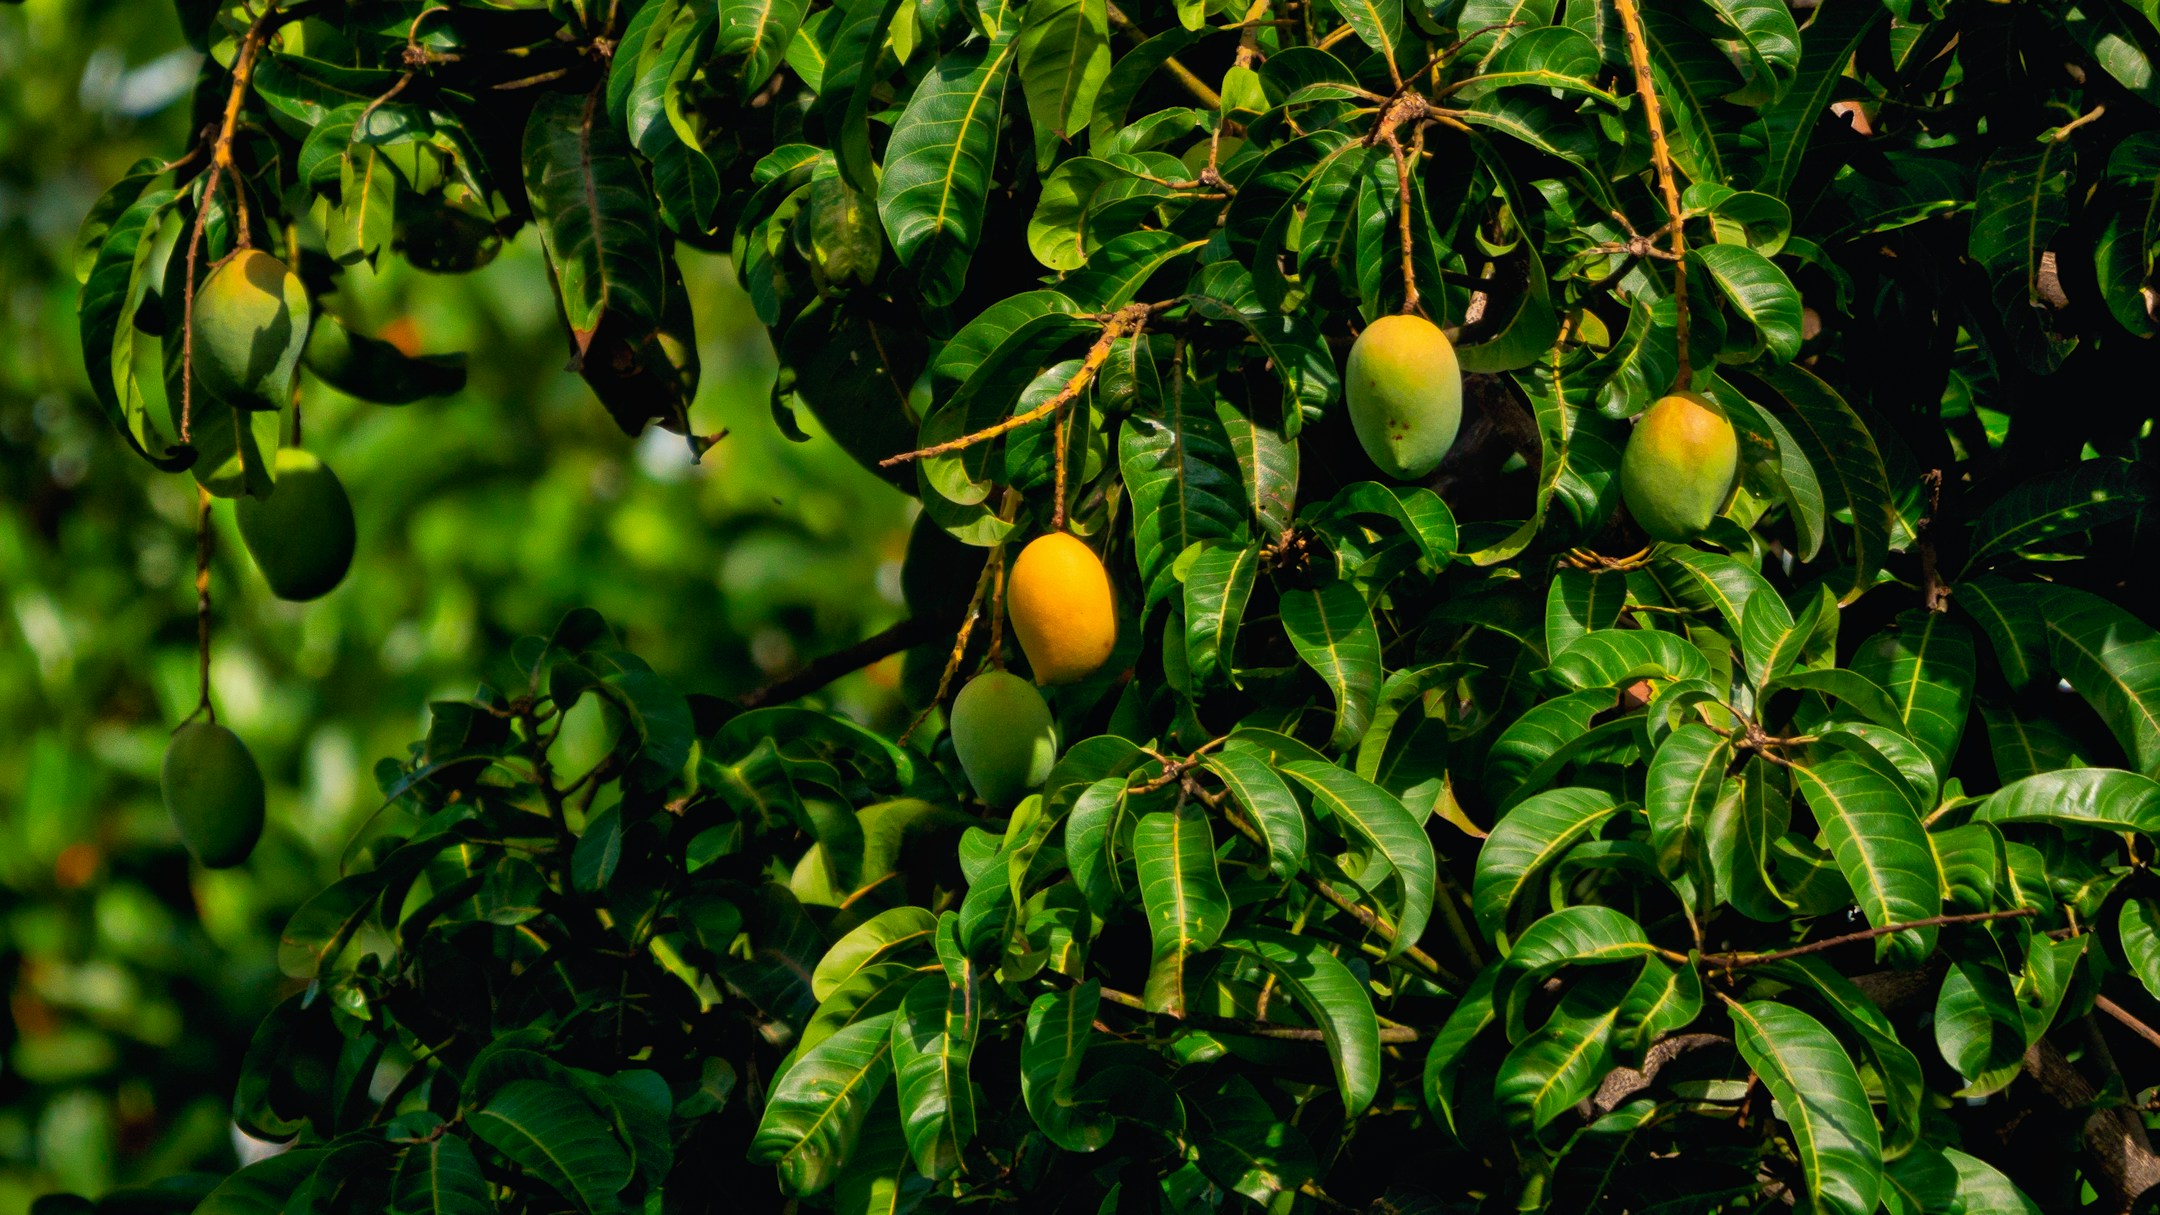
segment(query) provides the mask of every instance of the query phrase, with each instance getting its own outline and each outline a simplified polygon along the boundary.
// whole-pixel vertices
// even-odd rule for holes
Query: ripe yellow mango
[[[249,410],[280,410],[290,399],[292,379],[307,338],[311,310],[303,284],[281,260],[260,250],[243,249],[218,266],[200,286],[193,304],[193,368],[202,388],[230,405]]]
[[[264,786],[258,767],[243,743],[230,729],[212,722],[200,721],[181,728],[170,740],[161,765],[161,792],[186,846],[207,868],[226,868],[242,863],[252,851],[263,829],[265,813]]]
[[[277,452],[274,490],[264,498],[242,497],[236,505],[237,520],[243,540],[273,592],[282,599],[302,601],[318,598],[337,586],[350,566],[356,543],[355,521],[350,502],[337,476],[310,451],[285,447]]]
[[[1006,593],[1010,620],[1039,684],[1054,685],[1073,683],[1093,673],[1107,660],[1117,641],[1116,609],[1108,575],[1101,561],[1085,543],[1064,532],[1051,532],[1031,542],[1012,565]]]
[[[1661,398],[1639,417],[1626,445],[1621,468],[1621,489],[1630,514],[1652,539],[1682,544],[1702,534],[1732,495],[1738,472],[1738,445],[1733,425],[1710,400],[1684,389]]]
[[[980,799],[994,807],[1008,807],[1047,779],[1056,757],[1056,740],[1051,714],[1040,693],[1023,678],[994,669],[972,679],[955,698],[950,718],[952,739],[960,764]]]
[[[1390,477],[1403,480],[1420,479],[1438,466],[1456,440],[1462,416],[1462,378],[1452,345],[1438,327],[1421,317],[1395,314],[1376,321],[1360,333],[1347,359],[1345,391],[1353,429],[1371,461]]]

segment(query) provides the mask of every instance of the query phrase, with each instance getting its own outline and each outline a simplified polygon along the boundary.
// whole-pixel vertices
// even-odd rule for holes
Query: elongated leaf
[[[974,963],[962,956],[953,959],[963,973],[946,983],[924,982],[909,991],[892,1024],[893,1067],[906,1144],[921,1175],[935,1181],[958,1168],[961,1153],[975,1131],[974,1086],[968,1075],[980,1020],[980,996]]]
[[[2043,257],[2070,217],[2070,185],[2074,172],[2074,140],[2033,141],[1996,151],[1981,168],[1968,251],[1988,276],[1994,303],[2009,333],[2014,353],[2032,371],[2044,373],[2054,370],[2071,345],[2071,339],[2058,335],[2042,290]]]
[[[1845,1049],[1825,1026],[1803,1011],[1767,1000],[1728,1005],[1733,1019],[1735,1047],[1775,1097],[1789,1129],[1816,1209],[1837,1215],[1874,1215],[1882,1182],[1880,1134],[1859,1077]]]
[[[739,95],[745,101],[764,88],[800,25],[807,6],[806,0],[723,0],[719,6],[720,26],[716,50],[719,55],[741,59]]]
[[[2091,593],[2065,587],[2051,587],[2043,595],[2041,620],[2052,665],[2099,713],[2137,769],[2151,776],[2160,776],[2160,633],[2120,608]]]
[[[472,1151],[463,1137],[455,1134],[443,1134],[407,1149],[394,1180],[392,1202],[399,1215],[492,1215],[495,1209],[489,1186]]]
[[[149,417],[134,369],[134,317],[150,281],[145,269],[155,246],[159,222],[180,196],[173,190],[158,190],[143,194],[111,221],[95,251],[81,294],[78,315],[85,369],[91,385],[108,418],[133,451],[161,469],[175,472],[193,462],[193,452],[170,447]]]
[[[525,129],[523,152],[525,186],[556,280],[557,291],[578,355],[584,355],[604,319],[613,315],[642,335],[663,317],[665,286],[653,199],[629,149],[614,126],[600,119],[598,92],[583,98],[550,92],[536,105]]]
[[[1258,570],[1258,549],[1249,545],[1215,544],[1206,546],[1185,574],[1184,590],[1186,662],[1195,686],[1202,688],[1233,682],[1236,637]]]
[[[1282,983],[1310,1019],[1321,1028],[1340,1087],[1346,1114],[1353,1117],[1367,1108],[1377,1093],[1381,1064],[1378,1024],[1365,988],[1351,971],[1316,939],[1260,928],[1222,939],[1223,949],[1251,957]]]
[[[1869,923],[1877,927],[1929,918],[1941,913],[1941,877],[1937,860],[1907,791],[1885,764],[1866,763],[1857,751],[1838,751],[1817,762],[1794,765],[1794,775]],[[1931,952],[1936,929],[1918,929],[1878,938],[1877,956],[1917,960]]]
[[[1545,639],[1548,655],[1558,655],[1589,631],[1614,628],[1626,599],[1626,579],[1612,573],[1564,567],[1556,572],[1547,597],[1545,623]]]
[[[1004,91],[1015,54],[1009,32],[981,48],[942,55],[919,85],[894,125],[877,194],[878,209],[896,254],[918,275],[925,299],[934,306],[948,303],[959,295],[980,233]]]
[[[846,980],[866,967],[899,959],[916,952],[928,953],[936,927],[936,917],[921,907],[905,906],[888,909],[857,926],[831,948],[820,960],[811,981],[813,994],[821,1002],[827,999]]]
[[[1265,750],[1244,739],[1232,738],[1206,760],[1207,769],[1217,776],[1267,840],[1270,870],[1286,880],[1304,869],[1307,829],[1304,812],[1289,788],[1276,773]]]
[[[1338,0],[1336,7],[1360,38],[1385,60],[1393,63],[1399,61],[1398,49],[1404,45],[1404,8],[1402,0]]]
[[[1888,1114],[1889,1136],[1882,1147],[1886,1159],[1896,1159],[1912,1149],[1920,1137],[1925,1080],[1918,1058],[1903,1044],[1888,1017],[1849,979],[1818,957],[1803,957],[1772,964],[1765,971],[1797,982],[1808,990],[1861,1039],[1880,1082]]]
[[[1716,243],[1693,248],[1687,255],[1699,262],[1741,315],[1754,326],[1773,358],[1780,362],[1790,361],[1799,351],[1802,339],[1802,309],[1799,293],[1784,272],[1764,256],[1745,246]]]
[[[1336,713],[1329,743],[1339,750],[1356,744],[1369,725],[1383,678],[1379,638],[1364,596],[1350,582],[1334,581],[1316,590],[1287,590],[1280,599],[1283,624],[1299,657],[1324,680],[1336,700]]]
[[[476,1135],[589,1213],[609,1212],[618,1208],[617,1194],[632,1178],[632,1159],[608,1121],[577,1092],[550,1080],[520,1079],[501,1086],[469,1120]]]
[[[752,1161],[777,1165],[783,1188],[792,1195],[821,1193],[839,1175],[873,1103],[891,1077],[892,1024],[897,1014],[888,1012],[850,1024],[801,1055],[774,1084],[749,1151]]]
[[[1031,1117],[1050,1140],[1067,1151],[1094,1152],[1108,1142],[1115,1125],[1105,1110],[1084,1105],[1076,1099],[1099,999],[1099,985],[1092,979],[1068,991],[1039,994],[1029,1008],[1020,1058],[1022,1096]]]
[[[1549,669],[1554,676],[1569,687],[1579,689],[1620,687],[1639,679],[1703,679],[1709,671],[1701,651],[1677,634],[1640,630],[1605,629],[1587,633],[1560,654],[1554,656]]]
[[[1088,129],[1097,95],[1112,67],[1105,0],[1031,0],[1025,10],[1018,38],[1018,68],[1035,133],[1037,168],[1046,170],[1056,157],[1060,144]]]
[[[1954,616],[1914,609],[1901,614],[1892,628],[1863,643],[1852,662],[1852,670],[1881,686],[1895,703],[1907,732],[1932,761],[1938,776],[1947,776],[1968,718],[1974,678],[1974,649],[1970,631]]]
[[[1277,761],[1280,772],[1304,786],[1329,817],[1387,860],[1399,884],[1399,898],[1386,910],[1397,932],[1387,954],[1392,957],[1419,940],[1433,906],[1437,877],[1437,866],[1431,841],[1418,822],[1395,796],[1350,771],[1316,760]]]
[[[2131,969],[2150,993],[2160,999],[2160,899],[2142,897],[2125,900],[2118,915],[2119,942]]]
[[[1478,853],[1472,891],[1472,907],[1479,926],[1488,937],[1499,938],[1506,930],[1509,911],[1526,890],[1566,851],[1598,829],[1619,807],[1610,794],[1584,787],[1548,790],[1515,806],[1497,822]]]
[[[1186,1010],[1186,967],[1193,954],[1212,948],[1229,922],[1230,904],[1216,866],[1213,835],[1206,818],[1191,806],[1143,816],[1135,827],[1134,848],[1141,895],[1153,938],[1153,956],[1145,997],[1151,1010],[1182,1017]]]
[[[2006,823],[2041,823],[2160,834],[2160,783],[2137,773],[2107,768],[2075,768],[2032,775],[2003,787],[1980,804],[1972,814],[1975,821]]]
[[[1785,197],[1794,181],[1819,118],[1835,98],[1836,92],[1859,43],[1885,13],[1884,6],[1864,0],[1827,0],[1818,6],[1803,35],[1796,75],[1782,97],[1763,114],[1769,144],[1759,188],[1773,196]]]
[[[1656,849],[1660,870],[1669,878],[1688,878],[1701,898],[1711,893],[1706,845],[1709,819],[1724,789],[1726,768],[1732,761],[1732,743],[1698,722],[1680,725],[1652,756],[1646,780],[1645,805],[1648,814],[1652,845]]]
[[[1235,458],[1214,414],[1195,409],[1184,391],[1173,391],[1160,414],[1135,413],[1121,428],[1118,444],[1119,465],[1134,506],[1134,551],[1151,604],[1176,589],[1172,565],[1189,546],[1202,540],[1240,538],[1247,514]]]
[[[1591,1094],[1611,1068],[1611,1039],[1632,985],[1632,974],[1599,973],[1577,982],[1563,997],[1547,1021],[1515,1045],[1501,1065],[1494,1093],[1495,1100],[1511,1121],[1528,1130],[1538,1130]]]
[[[1870,586],[1886,555],[1894,528],[1888,477],[1880,451],[1863,423],[1837,392],[1804,368],[1757,363],[1749,369],[1778,393],[1792,410],[1784,417],[1815,473],[1821,478],[1825,503],[1831,511],[1850,511],[1853,530],[1853,570],[1848,589],[1840,595],[1845,603]]]
[[[2030,546],[2086,531],[2137,512],[2153,499],[2153,479],[2150,471],[2131,461],[2100,458],[2080,461],[2074,468],[2027,482],[1994,502],[1975,522],[1966,569],[1978,568],[1993,558]]]

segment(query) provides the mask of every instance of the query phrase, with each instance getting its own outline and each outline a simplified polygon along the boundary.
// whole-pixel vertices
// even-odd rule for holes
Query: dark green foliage
[[[675,246],[725,247],[783,358],[775,415],[800,402],[850,454],[919,494],[928,528],[904,585],[950,669],[946,694],[1010,651],[998,575],[1039,536],[1069,530],[1111,571],[1116,646],[1048,695],[1066,749],[1037,794],[979,817],[935,728],[892,742],[825,708],[683,699],[585,612],[513,650],[522,683],[436,708],[428,738],[379,772],[391,814],[358,863],[295,916],[280,961],[314,987],[265,1027],[235,1102],[242,1121],[307,1146],[234,1176],[204,1210],[257,1210],[261,1193],[334,1194],[342,1209],[695,1210],[721,1195],[845,1210],[1759,1210],[1789,1202],[1846,1215],[2128,1206],[2153,1070],[2160,922],[2147,867],[2160,829],[2160,642],[2150,588],[2149,375],[2155,249],[2151,11],[2128,4],[1685,3],[1445,4],[966,3],[392,4],[309,19],[310,55],[263,51],[235,151],[257,222],[295,205],[330,217],[285,256],[327,269],[415,248],[409,213],[539,228],[576,365],[619,424],[682,429],[698,373]],[[188,460],[136,405],[133,357],[110,358],[146,286],[186,275],[145,232],[202,219],[213,257],[236,243],[237,209],[189,170],[151,167],[92,213],[82,324],[101,397],[131,445],[169,467]],[[1444,327],[1464,370],[1461,435],[1415,484],[1377,482],[1342,402],[1341,361],[1359,330],[1406,310]],[[1647,516],[1629,421],[1674,389],[1700,394],[1730,423],[1739,454],[1676,524]],[[193,436],[214,491],[259,493],[267,431]],[[610,744],[588,771],[557,771],[555,737],[580,701],[604,706]],[[2091,1092],[2125,1133],[2083,1133]],[[247,15],[221,10],[211,36],[234,50]]]

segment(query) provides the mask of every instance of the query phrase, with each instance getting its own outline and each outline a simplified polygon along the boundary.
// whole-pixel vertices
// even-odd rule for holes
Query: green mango
[[[1454,348],[1438,327],[1422,317],[1394,314],[1375,321],[1358,336],[1347,359],[1345,392],[1353,428],[1368,457],[1388,476],[1402,481],[1422,478],[1438,466],[1456,440],[1462,418],[1462,378]]]
[[[239,499],[235,509],[242,538],[273,592],[282,599],[302,601],[316,599],[338,586],[350,566],[356,543],[355,521],[350,501],[336,475],[311,452],[287,447],[277,452],[275,487],[267,497]]]
[[[310,307],[304,285],[281,260],[260,250],[242,249],[216,267],[199,288],[193,306],[193,366],[198,383],[218,399],[243,410],[279,411],[290,401],[293,378],[308,336]]]
[[[1046,780],[1057,755],[1055,732],[1049,709],[1033,684],[1008,672],[993,670],[973,678],[954,700],[950,721],[954,747],[964,772],[981,799],[993,807],[1008,807]]]
[[[164,801],[189,851],[208,868],[229,868],[247,859],[262,832],[265,816],[264,787],[260,771],[246,747],[230,729],[212,722],[196,722],[183,727],[170,740],[161,765],[161,788]]]
[[[1738,445],[1734,427],[1713,402],[1685,389],[1661,398],[1640,416],[1628,440],[1621,464],[1621,492],[1632,517],[1652,539],[1683,544],[1701,535],[1732,497],[1738,474]]]

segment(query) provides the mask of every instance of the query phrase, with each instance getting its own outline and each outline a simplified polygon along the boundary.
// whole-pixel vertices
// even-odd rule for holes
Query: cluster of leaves
[[[236,1175],[206,1209],[548,1209],[691,1208],[744,1148],[791,1195],[852,1212],[991,1201],[1031,1208],[1756,1209],[1793,1200],[1845,1215],[2126,1207],[2160,1170],[2139,1111],[2160,984],[2160,905],[2147,873],[2160,817],[2160,640],[2131,579],[2148,544],[2150,403],[2122,393],[2150,349],[2159,188],[2150,5],[1733,1],[1211,3],[587,0],[248,10],[184,3],[214,45],[203,112],[252,115],[227,145],[267,242],[318,275],[389,248],[451,270],[530,217],[582,372],[619,422],[676,426],[695,372],[674,243],[727,248],[783,358],[775,417],[798,405],[923,501],[906,575],[932,667],[1012,663],[995,626],[1006,548],[1063,525],[1101,550],[1122,594],[1121,647],[1097,677],[1052,693],[1066,749],[1039,795],[975,815],[940,743],[898,747],[824,711],[679,701],[582,616],[519,654],[528,690],[451,708],[385,790],[419,817],[294,921],[291,961],[317,984],[269,1025],[236,1107],[245,1124],[310,1145]],[[157,461],[223,469],[155,432],[132,331],[162,332],[167,380],[196,218],[213,262],[242,213],[183,164],[117,186],[86,230],[85,344],[114,418]],[[1449,325],[1468,376],[1465,434],[1428,485],[1373,482],[1342,415],[1338,352],[1362,323],[1408,309]],[[1639,547],[1616,480],[1630,418],[1678,381],[1713,400],[1742,436],[1742,484],[1700,544]],[[579,704],[612,706],[622,742],[592,772],[559,782],[546,723]]]

